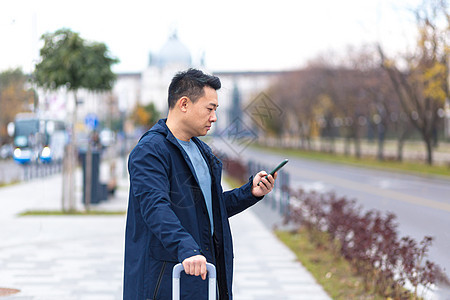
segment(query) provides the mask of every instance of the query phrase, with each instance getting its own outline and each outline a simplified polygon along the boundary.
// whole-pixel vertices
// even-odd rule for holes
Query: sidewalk
[[[61,176],[56,175],[51,177],[26,183],[0,188],[0,229],[0,288],[15,288],[22,292],[0,299],[17,300],[73,300],[104,300],[122,299],[123,247],[125,224],[125,216],[73,216],[17,217],[17,213],[30,209],[60,209]],[[250,209],[245,212],[230,219],[234,238],[235,255],[234,300],[294,299],[330,299],[304,268],[295,260],[295,256],[275,237]],[[118,175],[119,187],[114,198],[95,206],[101,210],[126,210],[128,195],[128,179]],[[119,164],[117,169],[122,170]],[[81,199],[78,204],[81,208]]]
[[[249,209],[231,218],[230,221],[232,229],[235,253],[234,299],[237,300],[309,300],[330,299],[330,297],[324,292],[322,288],[302,265],[296,261],[295,255],[282,243],[267,228],[256,215],[253,209]]]

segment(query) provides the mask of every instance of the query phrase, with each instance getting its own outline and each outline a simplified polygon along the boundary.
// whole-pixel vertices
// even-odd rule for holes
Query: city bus
[[[16,115],[13,125],[10,125],[9,131],[13,133],[13,141],[14,147],[13,158],[17,163],[24,164],[39,162],[43,163],[58,162],[62,160],[64,153],[64,148],[68,140],[67,136],[66,127],[64,121],[47,118],[43,118],[33,113],[21,113]]]

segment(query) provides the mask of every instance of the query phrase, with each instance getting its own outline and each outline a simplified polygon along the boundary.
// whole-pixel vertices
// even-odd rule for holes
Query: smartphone
[[[269,174],[273,176],[274,176],[274,174],[284,166],[289,160],[287,159],[285,159],[275,167]],[[257,184],[259,185],[261,182],[261,181]],[[267,178],[267,177],[268,176],[264,177]]]

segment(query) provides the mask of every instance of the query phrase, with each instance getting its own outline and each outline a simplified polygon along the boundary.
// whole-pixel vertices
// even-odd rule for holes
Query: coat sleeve
[[[252,195],[251,190],[253,180],[253,176],[250,177],[248,182],[241,187],[223,193],[224,199],[226,205],[228,217],[230,217],[236,214],[241,212],[261,200],[264,197],[256,197]]]
[[[142,217],[149,229],[160,241],[164,248],[178,258],[179,263],[189,257],[200,254],[200,248],[191,235],[185,230],[176,214],[172,209],[169,193],[170,189],[168,170],[169,163],[162,150],[155,146],[144,145],[136,149],[130,156],[129,163],[129,169],[132,192],[138,203]]]

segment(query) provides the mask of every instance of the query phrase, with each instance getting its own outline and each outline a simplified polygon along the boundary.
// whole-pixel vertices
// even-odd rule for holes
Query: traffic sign
[[[85,120],[85,125],[89,128],[87,129],[93,130],[97,128],[99,124],[99,121],[97,115],[93,113],[90,113],[86,115]]]

